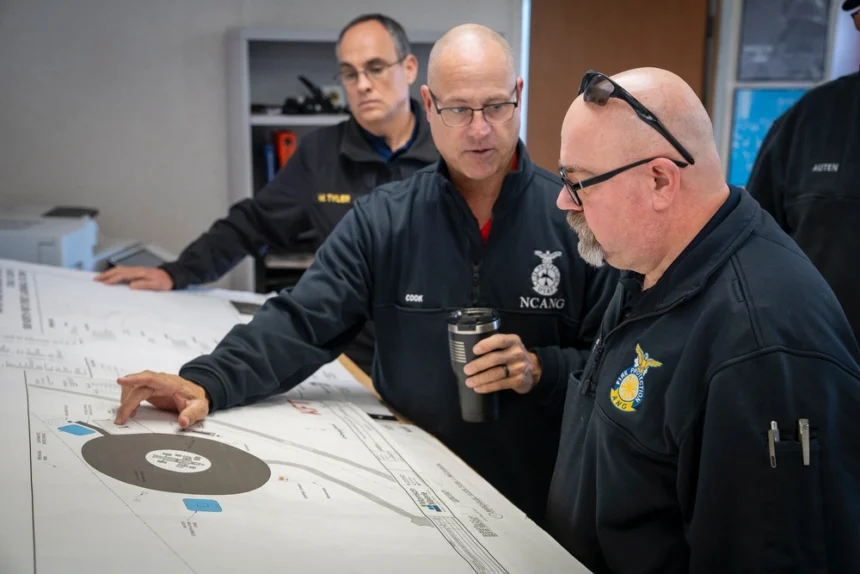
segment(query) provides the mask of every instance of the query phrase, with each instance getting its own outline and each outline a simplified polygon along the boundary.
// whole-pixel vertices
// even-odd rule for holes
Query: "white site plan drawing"
[[[186,292],[156,293],[102,285],[91,281],[95,274],[0,259],[0,367],[26,368],[112,378],[146,369],[175,373],[188,360],[211,351],[225,334],[237,323],[246,323],[251,318],[238,311],[253,303],[261,304],[268,298],[262,295],[221,290],[197,290]],[[309,400],[349,400],[371,413],[381,414],[389,411],[336,360],[321,368],[288,394],[290,398]]]
[[[121,392],[115,377],[142,368],[173,370],[211,345],[241,319],[228,303],[179,293],[144,293],[93,284],[89,275],[0,260],[3,280],[0,337],[0,572],[43,573],[374,572],[512,573],[517,572],[587,572],[553,540],[431,436],[410,425],[377,422],[367,414],[375,399],[338,363],[328,364],[292,392],[244,407],[216,412],[189,430],[180,431],[174,414],[145,405],[122,427],[113,423]],[[150,316],[144,307],[158,304],[160,312]]]

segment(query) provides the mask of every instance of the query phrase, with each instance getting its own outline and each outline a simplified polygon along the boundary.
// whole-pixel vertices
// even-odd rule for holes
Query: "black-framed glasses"
[[[632,107],[638,117],[662,135],[681,155],[690,165],[696,164],[694,158],[684,147],[665,127],[656,116],[622,87],[604,74],[589,69],[584,75],[581,81],[578,95],[584,95],[584,100],[588,103],[594,103],[602,107],[613,97],[622,100]]]
[[[457,106],[440,108],[438,104],[436,96],[430,91],[431,99],[437,112],[440,116],[444,124],[449,127],[462,127],[470,124],[474,117],[474,112],[481,112],[486,122],[490,124],[502,124],[511,120],[517,107],[519,102],[517,93],[516,99],[513,101],[494,103],[488,104],[480,108],[473,108],[465,106]],[[516,93],[516,85],[511,92]]]
[[[401,63],[406,59],[407,55],[394,62],[389,63],[382,61],[373,61],[361,71],[350,68],[339,71],[334,77],[335,80],[347,85],[352,85],[358,82],[360,75],[364,74],[369,81],[379,80],[388,69]]]
[[[663,156],[656,156],[634,162],[597,176],[592,177],[582,181],[573,182],[567,176],[567,171],[563,166],[559,166],[559,173],[563,183],[576,206],[582,207],[582,203],[578,193],[582,189],[604,182],[623,172],[647,163],[656,159],[661,159]],[[668,159],[680,168],[686,167],[690,164],[669,158],[662,159]]]

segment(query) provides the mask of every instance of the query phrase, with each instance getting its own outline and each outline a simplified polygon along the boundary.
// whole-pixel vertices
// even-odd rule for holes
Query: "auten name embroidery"
[[[838,172],[839,168],[839,163],[818,163],[813,166],[812,171],[814,173],[827,172],[834,173]]]

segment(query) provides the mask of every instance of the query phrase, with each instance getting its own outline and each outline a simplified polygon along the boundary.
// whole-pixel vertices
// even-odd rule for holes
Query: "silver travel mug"
[[[479,394],[465,384],[467,377],[463,370],[465,365],[476,358],[473,348],[479,341],[497,333],[500,327],[500,318],[497,312],[488,308],[467,308],[452,312],[448,318],[449,349],[452,367],[457,378],[461,416],[465,422],[485,422],[498,420],[499,414],[498,393]]]

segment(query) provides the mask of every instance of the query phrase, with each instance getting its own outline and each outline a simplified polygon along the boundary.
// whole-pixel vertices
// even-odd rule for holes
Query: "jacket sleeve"
[[[762,208],[770,214],[784,231],[789,232],[784,206],[786,169],[793,131],[785,114],[773,122],[759,150],[746,187],[749,193],[758,201]]]
[[[219,219],[210,228],[183,251],[177,261],[160,266],[173,278],[174,289],[182,289],[188,286],[215,281],[232,269],[247,255],[262,257],[270,247],[282,248],[289,245],[296,236],[310,228],[305,204],[314,190],[306,151],[300,145],[296,154],[278,173],[276,178],[251,198],[240,201],[231,207],[226,218]]]
[[[583,263],[585,276],[582,309],[578,329],[567,334],[563,337],[568,344],[563,347],[545,347],[532,349],[541,361],[542,374],[540,380],[533,390],[536,399],[552,410],[560,412],[563,408],[569,377],[573,373],[582,372],[589,357],[607,307],[614,294],[619,275],[617,271],[607,265],[597,269]]]
[[[359,331],[369,316],[372,273],[369,258],[370,231],[360,206],[356,203],[317,252],[314,262],[290,292],[284,291],[266,302],[249,324],[235,326],[211,353],[189,362],[180,369],[179,375],[204,387],[211,399],[211,410],[222,409],[244,404],[291,389],[321,366],[335,359]]]
[[[826,355],[777,348],[734,361],[712,377],[703,413],[680,443],[678,490],[690,551],[690,572],[790,571],[795,572],[860,572],[860,451],[855,443],[860,431],[860,378],[856,366],[846,367]],[[805,467],[797,422],[802,418],[810,422],[809,465]],[[779,441],[775,443],[775,468],[771,465],[767,432],[773,420],[779,428]]]

